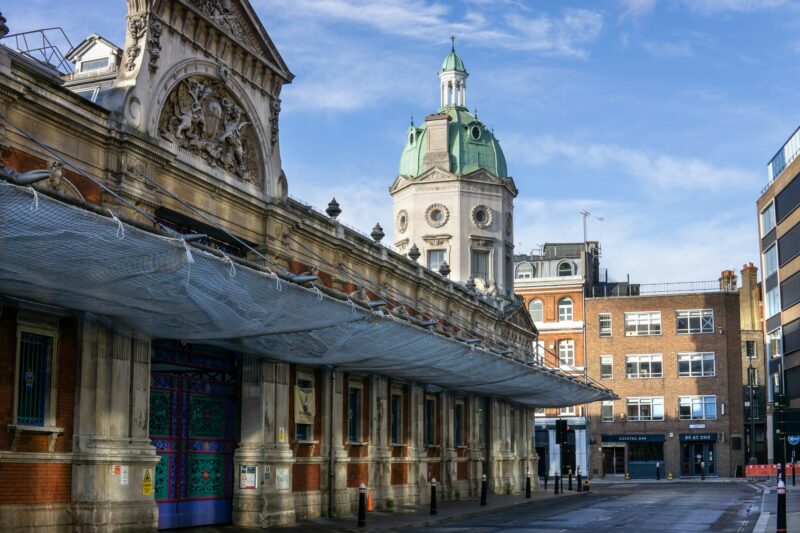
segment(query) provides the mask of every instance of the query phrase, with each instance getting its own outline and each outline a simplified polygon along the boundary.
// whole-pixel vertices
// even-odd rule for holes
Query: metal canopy
[[[0,182],[0,293],[106,316],[116,323],[156,338],[178,339],[212,344],[275,360],[314,366],[328,365],[344,371],[378,373],[467,392],[497,396],[526,405],[559,407],[614,398],[613,392],[458,341],[378,311],[369,311],[289,282],[188,245],[184,241],[155,234],[48,197],[31,189]]]

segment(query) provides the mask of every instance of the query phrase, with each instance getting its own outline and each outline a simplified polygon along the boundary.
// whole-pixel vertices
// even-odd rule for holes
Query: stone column
[[[150,340],[131,332],[117,331],[87,314],[81,321],[78,359],[72,491],[75,532],[128,531],[155,531],[157,527],[157,509],[154,497],[156,465],[158,458],[148,436],[150,365]],[[145,482],[147,476],[151,490]]]
[[[443,428],[442,449],[442,464],[440,469],[442,485],[440,492],[443,498],[453,499],[457,481],[457,451],[455,448],[455,427],[454,400],[451,394],[447,392],[443,392],[440,396],[441,400],[442,423],[439,425]]]
[[[263,487],[264,509],[263,527],[294,523],[295,519],[294,497],[292,491],[292,468],[295,461],[294,454],[289,442],[289,396],[293,391],[289,382],[290,368],[288,364],[282,363],[264,362],[265,369],[264,384],[264,434],[265,468],[269,468],[270,479],[265,482]]]
[[[239,444],[234,456],[234,487],[232,521],[235,525],[250,527],[265,527],[264,469],[266,462],[265,435],[266,407],[265,396],[265,362],[252,356],[242,356],[241,425],[241,435]],[[240,489],[239,470],[242,465],[256,467],[256,489]]]
[[[370,443],[371,451],[370,455],[373,459],[373,466],[370,470],[370,486],[373,490],[373,497],[377,497],[377,502],[384,502],[386,498],[391,497],[391,449],[388,444],[388,437],[390,413],[390,408],[388,398],[388,384],[387,377],[373,375],[369,377],[370,383],[369,391],[370,397]]]
[[[323,498],[323,506],[328,516],[336,517],[347,516],[351,514],[349,494],[347,486],[347,473],[348,453],[344,446],[344,435],[343,431],[345,402],[343,395],[343,388],[344,378],[343,373],[324,368],[321,393],[322,397],[322,412],[316,415],[322,417],[321,454],[323,461],[321,472],[321,489],[324,493]]]
[[[409,469],[409,482],[411,489],[408,503],[421,503],[427,500],[428,496],[425,490],[427,486],[427,449],[423,446],[424,424],[424,390],[418,383],[410,383],[409,388],[410,401],[409,424],[409,455],[412,459]]]
[[[560,448],[558,444],[556,444],[556,437],[555,430],[551,429],[548,433],[549,440],[548,445],[549,456],[550,472],[549,471],[550,476],[560,475]]]

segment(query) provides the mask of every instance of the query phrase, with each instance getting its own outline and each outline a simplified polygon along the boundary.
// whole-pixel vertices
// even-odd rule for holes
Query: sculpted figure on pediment
[[[221,81],[195,75],[179,82],[166,99],[159,121],[159,135],[204,160],[212,166],[222,168],[242,181],[259,183],[257,179],[257,139],[250,120]]]
[[[251,45],[253,44],[241,21],[232,8],[232,4],[231,0],[191,0],[191,3],[195,6],[214,23],[223,28],[229,30],[235,38],[245,44]]]

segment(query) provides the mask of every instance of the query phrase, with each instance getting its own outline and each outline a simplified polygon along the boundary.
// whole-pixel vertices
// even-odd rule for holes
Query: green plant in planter
[[[460,491],[456,490],[454,493],[454,499],[455,501],[459,501],[460,499]]]
[[[393,499],[391,498],[387,498],[385,502],[386,511],[389,512],[393,512],[395,507],[395,503]]]
[[[511,495],[513,491],[512,488],[513,487],[509,484],[508,483],[505,487],[505,494],[507,495]]]

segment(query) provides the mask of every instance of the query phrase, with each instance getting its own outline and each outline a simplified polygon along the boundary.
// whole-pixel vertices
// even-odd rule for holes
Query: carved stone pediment
[[[184,0],[203,16],[232,37],[241,44],[257,53],[290,76],[285,64],[261,25],[256,15],[247,2],[241,2],[233,0]]]
[[[251,121],[235,98],[220,80],[198,76],[192,76],[181,81],[168,96],[161,111],[158,128],[160,136],[207,162],[210,166],[221,168],[241,181],[255,183],[259,188],[263,185],[259,172],[258,141]]]
[[[395,247],[396,247],[399,253],[403,253],[409,243],[409,239],[405,238],[395,243]]]
[[[494,245],[494,239],[485,237],[481,237],[471,236],[470,241],[472,247],[479,248],[492,248]]]
[[[428,245],[435,246],[441,246],[445,245],[452,239],[452,235],[446,234],[441,234],[437,235],[423,235],[422,238]]]

